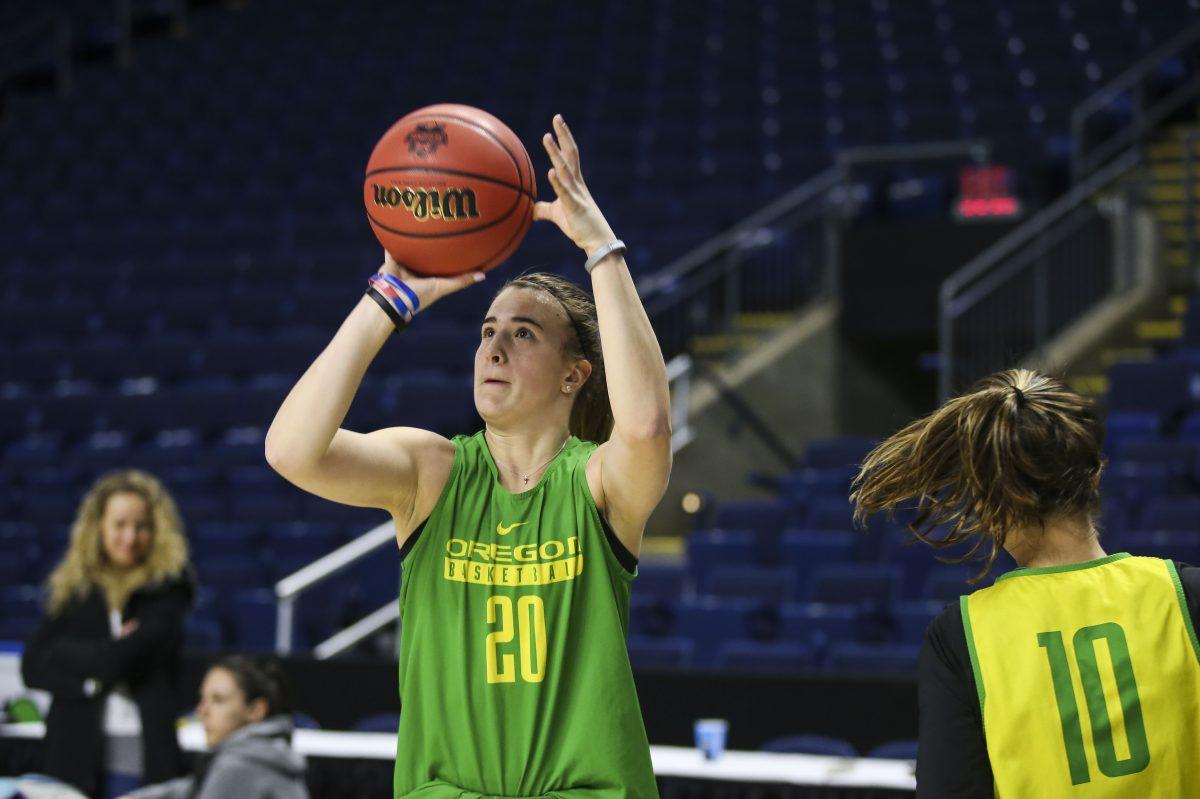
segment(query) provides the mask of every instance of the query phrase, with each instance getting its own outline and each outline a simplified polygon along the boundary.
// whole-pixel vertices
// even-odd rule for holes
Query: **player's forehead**
[[[567,323],[567,316],[560,302],[547,292],[539,289],[520,287],[507,287],[492,302],[485,314],[484,322],[504,323],[517,318],[530,319],[535,321],[545,328]]]

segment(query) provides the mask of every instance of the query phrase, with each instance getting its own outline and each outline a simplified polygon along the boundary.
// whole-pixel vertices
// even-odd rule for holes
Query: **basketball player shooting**
[[[402,563],[400,671],[401,714],[394,781],[394,797],[541,797],[649,799],[658,796],[625,643],[630,593],[646,521],[665,491],[671,467],[668,385],[661,352],[614,233],[587,189],[576,143],[560,115],[542,141],[553,165],[547,176],[557,198],[534,206],[534,219],[553,222],[586,256],[593,294],[553,274],[526,274],[502,286],[482,321],[474,363],[474,399],[485,429],[449,439],[428,430],[398,426],[362,434],[339,428],[370,363],[391,334],[412,324],[442,297],[483,280],[482,272],[449,277],[419,277],[387,255],[367,293],[285,399],[266,437],[266,458],[275,470],[302,489],[335,502],[385,509],[393,516]]]

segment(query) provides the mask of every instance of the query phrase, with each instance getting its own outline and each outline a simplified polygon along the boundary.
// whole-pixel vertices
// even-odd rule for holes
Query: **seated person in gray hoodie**
[[[199,757],[194,774],[137,790],[122,799],[306,799],[305,760],[290,747],[293,728],[291,699],[286,680],[277,662],[232,655],[219,661],[209,669],[202,683],[197,713],[205,730],[209,751]]]

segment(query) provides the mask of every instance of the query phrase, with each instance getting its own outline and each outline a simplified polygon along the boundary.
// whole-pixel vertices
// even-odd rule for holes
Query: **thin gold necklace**
[[[561,453],[571,438],[570,433],[559,448],[549,459],[536,469],[528,473],[523,473],[501,462],[492,455],[493,459],[497,464],[502,466],[518,476],[522,477],[524,485],[528,485],[532,474],[536,474],[544,468]]]

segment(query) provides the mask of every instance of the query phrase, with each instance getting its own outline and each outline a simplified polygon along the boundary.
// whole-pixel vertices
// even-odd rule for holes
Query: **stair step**
[[[1167,248],[1164,254],[1164,263],[1169,267],[1181,269],[1186,269],[1188,265],[1186,251],[1180,247]]]
[[[1145,362],[1154,360],[1156,354],[1154,349],[1149,347],[1129,347],[1121,348],[1105,349],[1101,354],[1101,363],[1106,369],[1117,363],[1138,362]]]
[[[1170,341],[1180,339],[1183,334],[1183,319],[1174,319],[1167,319],[1145,320],[1137,322],[1135,329],[1135,336],[1139,339],[1145,341]]]
[[[1155,180],[1164,181],[1183,181],[1187,176],[1187,172],[1186,163],[1179,161],[1164,161],[1152,163],[1149,170],[1151,175]],[[1194,170],[1192,178],[1196,177]],[[1200,166],[1199,161],[1196,166]]]
[[[743,352],[752,349],[759,341],[759,337],[749,334],[713,334],[709,335],[697,336],[691,340],[691,352],[698,356],[719,356],[728,354],[732,352]]]
[[[1184,145],[1182,141],[1162,141],[1151,144],[1147,147],[1147,152],[1151,161],[1173,160],[1182,160],[1184,156]],[[1200,141],[1193,142],[1193,155],[1200,155]]]
[[[1160,183],[1150,187],[1148,195],[1151,201],[1156,203],[1177,202],[1185,202],[1186,198],[1185,188],[1183,184]],[[1193,199],[1200,198],[1200,182],[1193,182],[1190,186]]]
[[[737,315],[736,324],[741,331],[774,331],[786,326],[794,319],[793,314],[768,312],[754,312],[752,313],[744,313]]]
[[[1187,135],[1200,132],[1200,129],[1194,121],[1182,120],[1169,123],[1164,126],[1167,138],[1164,140],[1180,140]]]
[[[1163,223],[1183,223],[1187,217],[1187,204],[1180,202],[1164,202],[1162,203],[1154,203],[1150,206],[1158,220]],[[1200,201],[1192,205],[1192,219],[1200,222]]]
[[[671,559],[680,558],[685,555],[685,540],[682,536],[646,535],[641,542],[640,559]]]
[[[1080,394],[1089,397],[1101,397],[1107,394],[1108,388],[1108,380],[1106,375],[1079,375],[1068,377],[1067,381],[1070,387]]]
[[[1183,224],[1169,224],[1162,226],[1162,233],[1165,241],[1175,244],[1185,244],[1187,240],[1188,232],[1187,226]],[[1200,228],[1193,228],[1192,235],[1194,240],[1200,239]]]

